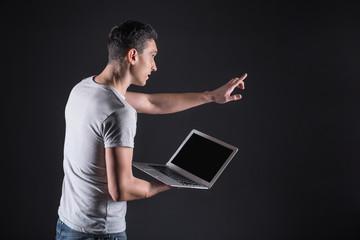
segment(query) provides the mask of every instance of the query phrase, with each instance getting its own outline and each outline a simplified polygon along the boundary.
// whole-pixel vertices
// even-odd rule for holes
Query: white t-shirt
[[[126,229],[125,217],[127,206],[126,202],[117,202],[113,201],[108,191],[105,156],[105,148],[122,146],[134,148],[134,139],[136,132],[137,112],[125,101],[125,97],[114,88],[95,83],[92,76],[83,80],[72,89],[65,110],[66,132],[65,137],[63,165],[64,169],[64,176],[61,199],[58,212],[60,220],[76,231],[93,234],[108,234],[122,232]]]

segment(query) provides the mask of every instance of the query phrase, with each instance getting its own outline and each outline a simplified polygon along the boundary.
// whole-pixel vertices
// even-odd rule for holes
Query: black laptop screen
[[[172,163],[189,172],[209,182],[210,182],[231,154],[232,150],[210,140],[196,134],[193,134],[188,140],[172,161]]]

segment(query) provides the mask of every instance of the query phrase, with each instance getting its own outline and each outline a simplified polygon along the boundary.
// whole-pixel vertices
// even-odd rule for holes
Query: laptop
[[[237,152],[237,148],[229,144],[219,140],[206,134],[194,129],[188,135],[170,159],[165,165],[137,162],[133,162],[133,166],[162,182],[173,187],[199,189],[210,189],[226,167]]]

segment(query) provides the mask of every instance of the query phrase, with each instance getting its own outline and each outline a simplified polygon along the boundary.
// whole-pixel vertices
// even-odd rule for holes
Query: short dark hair
[[[139,53],[142,53],[146,46],[147,41],[151,39],[156,40],[158,36],[156,32],[153,27],[148,24],[143,23],[136,21],[128,20],[123,22],[118,26],[113,27],[109,35],[107,44],[109,52],[109,61],[120,61],[124,58],[127,53],[131,48],[135,48]]]

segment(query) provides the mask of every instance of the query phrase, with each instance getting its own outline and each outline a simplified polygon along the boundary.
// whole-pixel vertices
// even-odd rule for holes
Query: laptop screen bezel
[[[177,150],[166,164],[169,167],[173,170],[196,182],[201,184],[209,188],[212,186],[224,170],[234,156],[237,152],[238,148],[206,134],[195,129],[193,129],[188,135],[182,143]],[[193,134],[197,134],[197,135],[205,138],[225,147],[233,151],[231,153],[229,156],[221,167],[214,176],[210,182],[203,179],[172,163],[173,160],[177,155]]]

